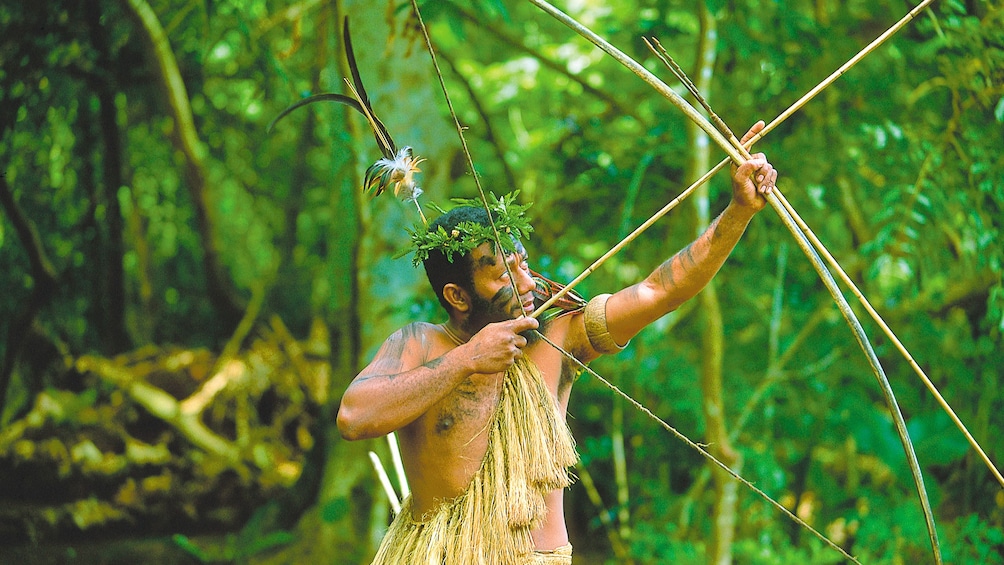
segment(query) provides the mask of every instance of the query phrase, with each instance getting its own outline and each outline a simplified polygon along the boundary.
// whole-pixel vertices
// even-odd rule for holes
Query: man
[[[569,483],[566,468],[576,460],[565,420],[571,386],[578,367],[551,344],[557,345],[583,363],[619,350],[643,328],[697,294],[715,275],[740,238],[752,217],[766,205],[764,196],[775,186],[777,173],[761,153],[740,166],[732,168],[733,195],[730,204],[702,235],[640,282],[613,294],[596,297],[584,308],[573,309],[542,324],[527,315],[534,311],[536,283],[530,272],[525,248],[516,240],[510,253],[487,240],[470,242],[470,251],[455,257],[432,251],[424,261],[429,278],[450,319],[443,324],[413,323],[389,336],[368,366],[352,381],[341,401],[337,426],[345,439],[375,438],[397,430],[412,494],[389,531],[374,564],[460,563],[571,563],[571,552],[563,511],[563,487]],[[430,231],[462,238],[475,227],[487,225],[483,209],[457,208],[437,219]],[[743,138],[743,143],[765,127],[760,121]],[[538,332],[548,339],[534,339]]]

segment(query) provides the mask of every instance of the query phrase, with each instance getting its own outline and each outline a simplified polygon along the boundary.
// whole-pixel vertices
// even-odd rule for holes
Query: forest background
[[[409,3],[338,0],[94,0],[31,2],[0,2],[0,408],[0,561],[32,563],[367,563],[391,514],[366,452],[389,458],[384,441],[344,442],[333,426],[340,394],[389,333],[408,322],[444,318],[420,271],[400,257],[415,210],[391,198],[369,199],[360,189],[363,170],[379,156],[362,117],[335,104],[309,106],[265,131],[282,109],[311,93],[345,92],[341,21],[350,17],[357,58],[374,107],[396,139],[423,157],[423,204],[476,195],[473,181]],[[995,463],[1004,462],[1004,398],[999,392],[1004,322],[1004,7],[987,0],[941,0],[758,144],[780,172],[779,186],[904,342]],[[642,332],[622,354],[597,360],[592,367],[689,437],[702,442],[763,490],[866,563],[933,562],[917,496],[879,387],[823,286],[770,210],[757,217],[719,276],[699,297]],[[724,156],[672,106],[615,62],[528,3],[505,0],[432,0],[420,3],[479,175],[487,189],[533,203],[532,265],[551,279],[567,282]],[[580,563],[836,563],[841,557],[747,490],[713,472],[700,456],[587,374],[576,385],[568,412],[583,460],[567,499],[570,532]],[[560,6],[660,75],[669,77],[641,39],[656,37],[696,80],[720,116],[741,133],[758,118],[769,121],[913,7],[905,1],[739,0],[580,0]],[[870,321],[864,323],[898,397],[925,475],[947,563],[1004,563],[1004,492],[910,367]],[[730,198],[722,173],[586,280],[580,288],[588,296],[630,285],[694,237]]]

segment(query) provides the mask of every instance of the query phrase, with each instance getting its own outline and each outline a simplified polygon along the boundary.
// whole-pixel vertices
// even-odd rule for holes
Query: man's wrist
[[[742,222],[744,226],[750,222],[753,217],[762,209],[752,204],[744,204],[739,202],[733,198],[723,213],[723,219],[728,218],[729,221]]]

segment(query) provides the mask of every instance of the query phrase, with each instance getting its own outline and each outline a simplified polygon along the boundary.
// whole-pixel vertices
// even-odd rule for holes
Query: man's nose
[[[536,281],[532,278],[528,269],[517,268],[517,281],[520,294],[525,294],[533,291],[536,287]]]

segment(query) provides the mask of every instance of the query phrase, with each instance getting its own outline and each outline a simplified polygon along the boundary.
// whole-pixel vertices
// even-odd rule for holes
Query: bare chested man
[[[599,319],[606,327],[587,329],[587,316],[580,310],[550,320],[543,326],[525,315],[533,312],[535,282],[529,272],[529,255],[518,241],[514,254],[496,253],[493,243],[483,242],[462,258],[454,258],[454,274],[445,275],[426,264],[426,271],[450,319],[442,324],[415,322],[389,336],[368,366],[353,380],[342,398],[337,424],[344,438],[354,440],[378,437],[395,431],[399,433],[404,466],[411,486],[410,517],[420,526],[424,517],[464,493],[485,457],[488,446],[488,429],[499,402],[505,371],[523,355],[537,366],[562,418],[566,413],[575,366],[550,344],[533,338],[536,329],[584,364],[629,342],[640,330],[698,293],[716,274],[740,238],[753,216],[765,206],[765,195],[775,186],[777,173],[761,153],[732,170],[733,195],[730,204],[698,239],[663,263],[641,282],[602,298]],[[563,511],[563,488],[545,493],[546,517],[531,533],[536,555],[523,563],[570,562],[570,548],[564,561],[534,561],[569,544]],[[459,216],[477,214],[471,209],[453,210],[436,221],[453,230]],[[760,121],[743,137],[743,143],[764,128]],[[508,272],[512,272],[518,296],[514,296]]]

